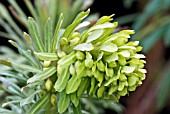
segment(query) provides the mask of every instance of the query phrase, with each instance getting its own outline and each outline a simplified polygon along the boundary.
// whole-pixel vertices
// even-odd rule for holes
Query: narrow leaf
[[[45,40],[45,52],[49,52],[48,53],[52,52],[52,48],[51,45],[53,40],[52,37],[52,23],[50,18],[49,18],[46,23],[44,30],[44,32],[45,36],[44,34]]]
[[[36,81],[44,81],[42,80],[46,79],[54,74],[57,70],[57,68],[55,67],[50,67],[37,74],[27,80],[27,83],[32,83]]]
[[[55,32],[53,38],[53,42],[52,47],[53,45],[53,51],[51,52],[55,52],[57,48],[55,47],[58,46],[59,41],[60,37],[59,36],[59,32],[63,22],[63,14],[61,13],[56,27],[55,30]]]
[[[26,98],[22,100],[21,99],[20,105],[21,107],[27,104],[28,104],[32,103],[35,96],[37,94],[41,92],[41,90],[38,90],[36,91]]]
[[[27,112],[26,114],[36,114],[41,110],[42,110],[43,107],[49,102],[50,98],[50,94],[48,93],[47,93],[41,98],[40,99],[40,100],[33,105],[31,107]]]
[[[58,57],[56,53],[38,53],[34,52],[37,57],[41,60],[45,60],[50,61],[58,60]]]
[[[28,28],[34,42],[36,47],[39,52],[44,52],[44,48],[42,40],[39,35],[36,24],[33,18],[29,17],[28,20]]]

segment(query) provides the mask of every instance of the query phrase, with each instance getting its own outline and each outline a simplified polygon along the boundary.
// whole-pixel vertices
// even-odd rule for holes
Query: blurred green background
[[[136,91],[129,94],[129,96],[122,97],[119,102],[125,107],[124,114],[170,114],[170,0],[106,0],[87,0],[85,6],[75,6],[71,11],[73,12],[65,19],[69,19],[64,23],[63,27],[67,26],[72,20],[77,13],[82,10],[86,10],[90,6],[92,16],[91,17],[92,22],[96,22],[95,21],[99,15],[99,17],[106,15],[116,14],[114,17],[114,21],[119,21],[119,27],[115,30],[118,31],[124,29],[134,29],[135,33],[130,40],[138,40],[143,47],[143,52],[146,56],[146,62],[147,60],[146,68],[148,73],[146,79],[143,83],[141,87],[138,87]],[[9,34],[5,34],[5,32],[12,34],[11,38],[15,36],[20,38],[20,32],[15,25],[9,17],[5,17],[6,12],[2,10],[2,6],[0,6],[0,10],[1,14],[0,19],[0,36],[3,37],[8,37]],[[15,21],[22,30],[27,31],[26,26],[23,26],[24,18],[21,20],[17,20],[15,12],[11,12],[11,7],[12,2],[9,2],[5,0],[1,0],[0,3],[3,4],[10,13],[11,17]],[[71,0],[63,0],[64,2],[60,4],[60,10],[55,14],[62,12],[68,16],[70,8]],[[17,1],[18,4],[27,16],[34,15],[31,11],[27,9],[23,1]],[[12,48],[8,43],[7,39],[1,38],[0,43],[1,46],[8,46]],[[8,22],[16,31],[16,33],[11,32],[9,29],[10,28],[8,24],[3,23]],[[117,113],[106,108],[108,114],[111,113]],[[43,26],[43,20],[40,21],[41,25]],[[72,0],[73,1],[81,1],[79,0]],[[12,5],[13,7],[16,5]],[[34,0],[31,1],[34,2]]]

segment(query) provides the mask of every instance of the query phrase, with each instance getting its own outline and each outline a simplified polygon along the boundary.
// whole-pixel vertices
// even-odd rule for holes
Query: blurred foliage
[[[62,28],[64,28],[70,24],[71,24],[74,18],[79,12],[88,8],[93,2],[93,0],[85,0],[87,1],[81,0],[56,0],[35,0],[33,5],[30,0],[24,0],[24,2],[26,5],[29,11],[33,17],[37,22],[37,26],[39,30],[40,36],[43,37],[44,35],[44,31],[43,29],[45,25],[46,20],[50,17],[52,21],[53,29],[52,28],[53,32],[58,21],[59,17],[60,14],[63,13],[65,20],[62,26]],[[23,47],[25,46],[24,44],[24,40],[22,31],[20,27],[15,22],[12,18],[12,17],[6,6],[4,6],[1,2],[0,4],[0,25],[7,31],[5,32],[0,31],[0,36],[4,37],[5,38],[9,38],[16,41]],[[27,20],[27,15],[18,5],[16,0],[8,0],[8,1],[10,4],[9,10],[10,10],[12,14],[15,18],[21,24],[25,27],[28,28],[28,25],[26,24]],[[94,20],[98,18],[98,15],[96,14],[92,15],[88,18],[93,18]]]

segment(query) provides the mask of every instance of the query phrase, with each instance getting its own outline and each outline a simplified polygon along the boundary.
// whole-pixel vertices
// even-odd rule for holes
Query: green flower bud
[[[119,37],[113,41],[111,42],[113,43],[117,45],[117,46],[121,46],[125,44],[128,40],[126,37]]]
[[[93,59],[89,58],[85,59],[85,66],[88,68],[92,68],[93,64]]]
[[[138,86],[142,85],[142,81],[138,80],[137,84]]]
[[[135,30],[123,30],[120,32],[122,32],[129,35],[132,34],[136,33],[133,31]]]
[[[128,87],[128,91],[134,91],[135,90],[137,86],[136,85]]]
[[[125,83],[121,81],[119,81],[118,91],[122,91],[124,88]]]
[[[92,74],[94,75],[96,71],[96,64],[95,62],[92,68]]]
[[[92,59],[92,55],[88,52],[86,52],[86,58],[88,58]]]
[[[112,83],[114,86],[117,85],[117,80],[113,81]]]
[[[111,78],[106,75],[105,76],[105,80],[107,80],[107,81]]]
[[[82,62],[78,60],[77,60],[74,65],[75,70],[76,69],[80,66]]]
[[[124,85],[127,86],[129,85],[127,79],[125,82],[124,80]]]
[[[138,69],[140,69],[144,68],[144,64],[142,63],[138,65]]]
[[[48,78],[45,84],[45,87],[47,91],[50,91],[53,85],[51,80],[49,79]]]
[[[61,58],[65,57],[66,55],[66,53],[62,51],[58,52],[57,53],[58,57]]]
[[[138,60],[142,63],[146,63],[146,61],[144,60]]]
[[[142,46],[138,46],[135,51],[138,52],[140,52],[142,50]]]
[[[117,85],[115,86],[111,86],[109,89],[108,95],[109,94],[110,95],[116,91],[118,87]]]
[[[142,73],[137,73],[138,77],[139,75],[140,80],[144,80],[146,77],[146,75]]]
[[[86,69],[86,70],[85,74],[90,77],[94,76],[92,74],[92,69]]]
[[[74,67],[71,63],[69,70],[71,75],[75,75],[76,72]]]
[[[76,37],[71,40],[70,41],[70,45],[74,46],[78,44],[80,40],[80,38],[78,37]]]
[[[68,44],[68,42],[67,38],[61,38],[60,40],[60,44],[63,45]]]
[[[125,96],[127,93],[128,95],[127,88],[124,88],[122,91],[118,91],[118,94],[121,96]]]
[[[91,79],[91,85],[89,93],[91,95],[93,92],[95,88],[96,80],[93,76]]]
[[[122,73],[121,72],[119,79],[121,81],[126,81],[127,79],[127,77]]]
[[[102,72],[106,71],[105,70],[105,66],[102,60],[101,60],[97,62],[97,68]]]
[[[113,68],[117,66],[116,62],[115,61],[111,61],[113,62],[108,63],[108,66],[111,68]]]
[[[114,19],[111,18],[116,14],[113,14],[109,16],[104,16],[99,19],[96,24],[102,24],[106,22],[108,22]]]
[[[135,76],[131,76],[129,77],[128,78],[128,82],[129,86],[131,86],[135,85],[138,80],[139,79]]]
[[[51,62],[52,61],[44,61],[44,67],[46,68],[50,66]]]
[[[104,79],[104,73],[103,73],[98,70],[97,69],[94,75],[94,77],[98,80],[96,81],[100,81],[99,82],[98,86],[100,87]]]
[[[54,105],[52,106],[56,105],[56,95],[54,94],[51,95],[51,100],[50,100],[52,105]]]
[[[129,42],[125,45],[132,46],[138,46],[139,42],[140,41],[132,41],[130,42]]]
[[[78,32],[74,32],[71,37],[72,39],[76,37],[81,37],[80,33]]]
[[[84,60],[85,59],[85,55],[82,53],[84,52],[78,51],[76,53],[76,58],[79,60]]]
[[[114,70],[111,68],[106,68],[108,67],[105,68],[106,74],[108,77],[113,77],[114,73]]]
[[[126,64],[126,60],[123,56],[119,55],[118,63],[123,66]]]
[[[105,91],[106,88],[103,83],[98,90],[97,93],[98,98],[101,98],[103,95]]]
[[[121,96],[117,93],[116,96],[117,99],[119,100]]]

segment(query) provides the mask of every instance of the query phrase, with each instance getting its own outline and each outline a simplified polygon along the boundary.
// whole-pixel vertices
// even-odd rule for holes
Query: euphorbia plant
[[[131,34],[135,34],[133,30],[123,30],[117,33],[113,33],[118,24],[117,22],[112,22],[112,16],[103,16],[92,26],[80,33],[82,28],[87,26],[91,23],[87,21],[82,22],[89,14],[90,10],[86,10],[88,11],[79,13],[72,23],[65,29],[61,29],[64,18],[62,14],[61,14],[54,33],[52,30],[52,24],[50,18],[47,21],[44,30],[45,35],[42,39],[38,32],[36,24],[33,18],[29,17],[28,22],[29,34],[24,32],[24,36],[30,48],[27,51],[22,49],[18,44],[11,40],[9,42],[16,47],[21,55],[27,60],[26,63],[18,64],[14,61],[1,59],[0,63],[11,67],[20,74],[19,76],[23,78],[27,83],[22,89],[21,97],[25,99],[19,99],[14,102],[13,99],[9,102],[19,103],[21,108],[23,108],[22,113],[32,114],[43,113],[62,113],[67,112],[77,114],[82,113],[80,98],[87,97],[90,99],[111,99],[117,102],[121,96],[127,95],[130,91],[134,91],[136,87],[142,84],[142,80],[144,80],[146,71],[144,68],[145,61],[141,59],[146,57],[142,54],[137,54],[142,50],[142,46],[138,46],[138,41],[127,41]],[[31,96],[27,97],[27,94],[32,94]],[[18,92],[21,92],[19,89]]]

